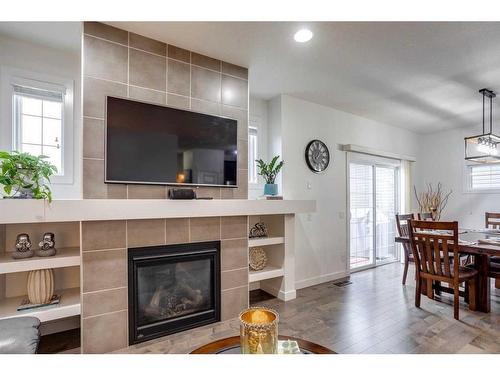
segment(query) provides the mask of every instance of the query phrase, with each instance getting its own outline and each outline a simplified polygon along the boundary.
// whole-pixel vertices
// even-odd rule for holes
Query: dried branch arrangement
[[[446,206],[449,198],[452,193],[452,189],[448,193],[444,193],[442,187],[440,181],[435,189],[431,183],[427,184],[427,190],[422,192],[418,194],[415,185],[414,188],[415,196],[421,213],[427,212],[431,212],[432,216],[435,221],[439,221],[441,216],[442,212]]]

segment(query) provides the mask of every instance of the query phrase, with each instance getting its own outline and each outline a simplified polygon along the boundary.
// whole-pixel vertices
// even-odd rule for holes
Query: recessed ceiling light
[[[307,42],[312,39],[313,35],[312,31],[311,31],[308,29],[301,29],[294,34],[294,39],[296,42],[303,43]]]

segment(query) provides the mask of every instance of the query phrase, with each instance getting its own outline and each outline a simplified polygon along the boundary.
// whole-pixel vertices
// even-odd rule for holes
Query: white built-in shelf
[[[266,266],[263,270],[257,271],[249,271],[249,282],[254,282],[284,276],[284,269],[279,267],[270,266]]]
[[[35,256],[25,259],[13,259],[11,256],[12,253],[4,253],[0,255],[0,274],[21,272],[40,269],[59,268],[75,266],[79,266],[81,262],[80,250],[77,246],[76,248],[65,248],[57,249],[56,255],[49,257],[39,257]]]
[[[54,292],[62,296],[59,304],[32,309],[19,311],[17,309],[21,302],[26,296],[15,297],[7,298],[0,300],[0,319],[24,316],[31,316],[39,318],[43,322],[80,315],[81,311],[80,298],[80,287],[74,288]]]
[[[249,239],[248,245],[250,247],[265,246],[279,244],[283,244],[284,242],[284,237],[268,237],[264,238],[259,238]]]

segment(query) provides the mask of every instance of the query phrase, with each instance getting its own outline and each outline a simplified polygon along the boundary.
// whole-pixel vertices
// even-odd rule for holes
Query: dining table
[[[462,255],[472,255],[474,260],[472,265],[478,272],[476,310],[483,312],[490,312],[491,299],[490,296],[490,280],[489,275],[490,257],[495,256],[500,256],[500,230],[496,229],[459,229],[459,253]],[[410,243],[409,237],[398,236],[394,239],[398,243]],[[423,291],[427,290],[423,287]]]

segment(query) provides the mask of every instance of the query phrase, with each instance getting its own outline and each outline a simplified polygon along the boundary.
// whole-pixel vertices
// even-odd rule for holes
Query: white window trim
[[[480,164],[470,164],[464,163],[463,173],[464,175],[463,181],[464,183],[464,187],[463,189],[464,193],[471,194],[500,194],[500,189],[496,188],[490,189],[473,189],[472,186],[472,182],[471,173],[472,167],[482,165]]]
[[[56,76],[25,70],[3,66],[0,69],[0,110],[2,114],[0,120],[0,149],[7,150],[14,150],[18,148],[13,113],[13,84],[34,84],[36,87],[61,90],[62,86],[65,90],[63,109],[63,124],[62,135],[64,175],[55,176],[51,177],[51,183],[56,184],[73,184],[74,178],[74,155],[73,157],[74,146],[74,81],[69,78]]]

